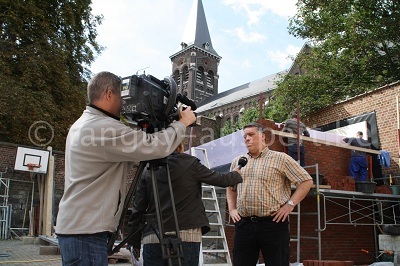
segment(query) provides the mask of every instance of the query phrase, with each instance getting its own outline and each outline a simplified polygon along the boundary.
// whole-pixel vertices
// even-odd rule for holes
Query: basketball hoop
[[[40,168],[41,166],[42,165],[30,163],[28,164],[27,165],[29,171],[34,171],[35,168]]]

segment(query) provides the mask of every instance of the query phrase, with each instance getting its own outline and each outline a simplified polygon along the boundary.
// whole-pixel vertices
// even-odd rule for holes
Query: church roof
[[[197,108],[196,113],[200,113],[205,111],[223,106],[227,104],[258,95],[265,92],[270,91],[276,88],[276,81],[280,80],[286,72],[279,72],[265,77],[242,85],[207,98],[198,104],[199,107]]]
[[[218,56],[217,52],[213,48],[210,35],[202,2],[201,0],[194,0],[192,7],[186,26],[183,37],[182,38],[182,42],[187,46],[195,45],[196,46],[206,50],[213,54]]]

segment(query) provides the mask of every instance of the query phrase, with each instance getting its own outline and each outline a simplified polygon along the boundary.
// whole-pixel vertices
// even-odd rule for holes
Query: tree
[[[1,31],[0,36],[1,47],[0,60],[0,140],[21,144],[43,146],[50,145],[58,149],[63,149],[68,128],[81,113],[85,105],[85,83],[91,74],[87,67],[93,62],[95,54],[101,52],[102,47],[97,44],[96,39],[97,35],[96,26],[101,23],[102,17],[91,15],[90,0],[73,1],[65,0],[28,0],[24,1],[2,0],[0,4],[1,13],[0,18]]]
[[[278,84],[274,94],[275,115],[282,113],[288,114],[294,107],[299,100],[303,115],[328,106],[334,103],[395,81],[400,80],[400,31],[400,2],[393,0],[356,0],[334,1],[302,0],[297,3],[297,14],[290,20],[289,33],[297,37],[305,39],[311,44],[312,49],[297,56],[295,63],[303,69],[300,75],[284,78]]]
[[[227,121],[222,129],[222,135],[225,136],[230,134],[238,130],[240,130],[246,125],[250,123],[255,122],[259,119],[259,104],[255,102],[254,101],[250,108],[248,108],[244,110],[242,114],[240,114],[239,118],[239,122],[232,125]],[[265,118],[264,114],[262,118]]]

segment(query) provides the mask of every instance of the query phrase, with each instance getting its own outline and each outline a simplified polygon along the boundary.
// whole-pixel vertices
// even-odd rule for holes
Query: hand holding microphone
[[[248,160],[246,157],[240,157],[238,161],[238,166],[233,170],[236,171],[240,174],[241,174],[240,169],[246,165]],[[230,188],[232,191],[236,191],[237,187],[237,185],[232,186],[234,187],[230,187]]]

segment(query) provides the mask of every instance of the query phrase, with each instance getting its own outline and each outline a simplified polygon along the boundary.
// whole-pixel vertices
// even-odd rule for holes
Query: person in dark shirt
[[[291,118],[286,121],[283,129],[281,130],[284,132],[292,133],[293,134],[297,134],[298,128],[298,124],[297,115],[293,113],[292,118]],[[292,157],[295,161],[298,161],[298,146],[297,139],[295,138],[288,138],[288,155]],[[300,138],[300,164],[303,168],[305,165],[305,148],[304,148],[302,140]],[[300,135],[303,135],[309,137],[310,135],[305,125],[300,120],[299,122],[299,129]]]
[[[367,181],[368,170],[368,166],[365,152],[356,150],[352,150],[351,152],[350,175],[353,176],[356,181]],[[371,146],[369,142],[363,139],[363,134],[360,130],[356,134],[356,138],[349,138],[345,137],[341,139],[344,141],[344,142],[356,147],[367,148],[369,149]]]
[[[198,158],[184,153],[184,147],[181,143],[173,154],[167,157],[170,173],[171,183],[177,215],[180,235],[182,242],[183,253],[182,266],[187,266],[198,265],[200,249],[203,234],[207,233],[210,229],[210,225],[202,200],[202,183],[223,187],[233,186],[242,182],[239,168],[235,168],[232,172],[224,173],[219,173],[209,169],[200,162]],[[129,223],[130,228],[134,233],[143,221],[143,215],[156,217],[156,204],[154,198],[153,186],[150,172],[147,168],[141,176],[139,182],[134,201],[134,206]],[[168,260],[162,258],[160,241],[152,228],[152,222],[146,220],[142,234],[137,234],[128,242],[135,250],[135,254],[140,254],[141,242],[143,245],[143,257],[144,265],[153,266],[168,265]],[[166,234],[173,235],[175,231],[166,167],[162,167],[154,171],[157,183],[161,206],[162,221]],[[177,259],[171,261],[176,265]]]

